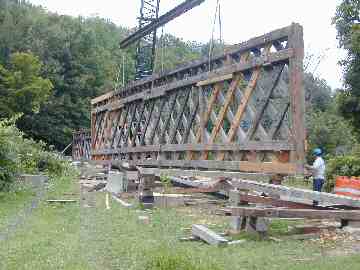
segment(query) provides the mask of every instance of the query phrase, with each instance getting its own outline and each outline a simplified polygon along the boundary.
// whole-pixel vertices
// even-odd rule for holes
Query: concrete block
[[[192,234],[193,236],[201,239],[211,245],[222,246],[227,244],[228,242],[228,240],[221,236],[217,234],[213,231],[202,225],[198,225],[194,224],[193,226],[192,224]]]
[[[34,188],[38,188],[42,186],[47,182],[48,182],[48,176],[44,175],[35,175],[25,174],[20,176],[21,179],[25,185],[28,185]]]
[[[246,223],[246,217],[232,216],[230,219],[230,227],[231,233],[240,233],[241,230],[245,229]]]
[[[127,180],[123,173],[121,172],[110,171],[108,177],[107,186],[106,184],[105,190],[111,193],[117,194],[120,193],[127,191]]]
[[[247,218],[246,231],[250,233],[255,233],[266,234],[268,230],[268,227],[269,223],[267,219],[262,217],[249,217]]]

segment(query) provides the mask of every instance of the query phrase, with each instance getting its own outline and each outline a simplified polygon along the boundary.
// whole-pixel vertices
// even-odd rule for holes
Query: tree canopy
[[[345,74],[345,80],[346,86],[339,97],[339,108],[344,117],[350,119],[357,128],[360,128],[360,14],[360,0],[343,0],[337,8],[335,17],[334,17],[333,21],[336,27],[338,33],[337,37],[339,42],[339,46],[347,50],[347,57],[341,64],[343,65]]]
[[[38,58],[31,54],[25,53],[15,53],[10,56],[10,66],[8,70],[0,64],[0,117],[5,118],[11,117],[18,113],[28,114],[37,112],[42,104],[47,100],[51,93],[53,86],[50,80],[42,78],[40,75],[42,64]]]

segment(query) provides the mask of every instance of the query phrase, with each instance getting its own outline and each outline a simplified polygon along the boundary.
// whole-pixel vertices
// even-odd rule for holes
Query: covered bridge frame
[[[133,82],[123,89],[117,89],[92,100],[91,121],[91,159],[98,161],[109,161],[117,163],[125,160],[137,166],[168,168],[180,168],[245,172],[293,174],[302,173],[305,157],[304,98],[303,81],[303,63],[304,51],[302,26],[295,24],[233,46],[223,54],[209,59],[198,60],[169,72],[154,75],[145,79]]]

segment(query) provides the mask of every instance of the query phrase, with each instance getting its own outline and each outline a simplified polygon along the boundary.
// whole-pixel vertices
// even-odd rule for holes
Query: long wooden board
[[[360,220],[360,210],[325,210],[303,209],[297,209],[275,208],[269,208],[247,207],[228,207],[229,211],[235,216],[241,216],[264,217],[287,218],[297,218],[320,219],[332,219],[353,220]]]
[[[328,193],[302,189],[298,188],[288,187],[280,185],[267,184],[253,181],[245,180],[235,179],[231,181],[233,186],[236,188],[243,189],[251,190],[279,195],[288,199],[296,201],[303,200],[304,203],[308,204],[312,204],[312,201],[318,201],[320,205],[343,205],[353,207],[360,207],[360,199],[357,199],[350,197]]]

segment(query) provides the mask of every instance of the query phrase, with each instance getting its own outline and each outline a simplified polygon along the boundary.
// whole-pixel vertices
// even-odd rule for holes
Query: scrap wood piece
[[[331,205],[336,204],[349,206],[354,207],[360,207],[360,199],[356,199],[351,197],[341,195],[337,195],[328,193],[302,189],[299,188],[289,187],[279,185],[269,184],[246,180],[241,179],[237,179],[231,181],[232,186],[236,188],[243,189],[251,190],[279,195],[285,197],[286,197],[290,200],[303,200],[303,203],[307,204],[311,204],[314,200],[319,202],[319,204],[327,205]],[[308,202],[305,201],[308,200]]]
[[[241,207],[229,207],[231,214],[235,216],[242,216],[263,217],[286,218],[295,218],[322,219],[330,219],[353,220],[360,220],[360,210],[326,210],[304,209],[275,208]]]
[[[78,201],[71,199],[55,199],[53,200],[47,200],[48,203],[74,203]]]
[[[193,225],[192,226],[192,235],[195,237],[199,238],[204,241],[211,245],[222,246],[228,244],[229,241],[223,237],[219,235],[213,231],[202,225],[199,225],[195,224]]]

